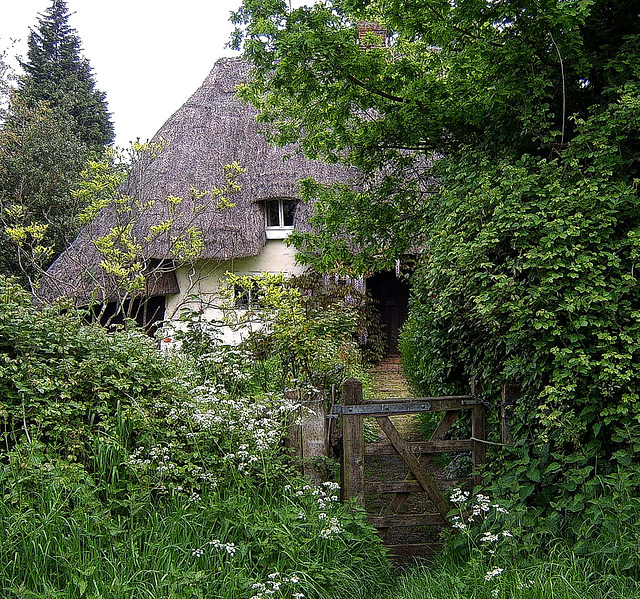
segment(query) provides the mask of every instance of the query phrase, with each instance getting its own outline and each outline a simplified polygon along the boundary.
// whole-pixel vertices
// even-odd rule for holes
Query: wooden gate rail
[[[368,516],[370,523],[380,529],[398,526],[448,525],[446,517],[451,507],[443,492],[446,488],[480,483],[479,471],[485,460],[486,415],[484,406],[472,395],[402,399],[391,399],[363,402],[361,382],[355,379],[349,379],[343,383],[342,405],[333,406],[332,414],[342,416],[342,500],[352,500],[365,508],[365,491],[394,495],[384,514]],[[400,435],[389,416],[421,412],[444,412],[444,416],[430,440],[422,442],[406,442]],[[474,474],[474,479],[463,479],[436,481],[426,468],[434,454],[449,452],[471,452]],[[366,483],[364,474],[365,456],[399,454],[410,470],[404,481]],[[436,513],[410,514],[398,514],[410,493],[424,491],[436,509]],[[462,410],[471,410],[471,438],[460,440],[444,440],[444,435],[451,427]],[[363,417],[376,418],[388,441],[369,444],[364,443],[363,430]]]

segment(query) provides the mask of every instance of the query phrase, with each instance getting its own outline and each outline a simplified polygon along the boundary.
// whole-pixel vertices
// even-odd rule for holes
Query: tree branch
[[[408,100],[399,96],[396,96],[383,91],[377,89],[373,89],[363,82],[358,79],[354,76],[349,73],[345,73],[348,80],[369,92],[374,94],[385,98],[395,102],[402,103],[408,103]]]

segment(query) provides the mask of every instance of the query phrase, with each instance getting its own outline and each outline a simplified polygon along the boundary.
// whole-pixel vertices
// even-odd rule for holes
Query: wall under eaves
[[[222,321],[224,313],[220,306],[223,301],[229,302],[229,298],[221,288],[224,283],[225,274],[232,273],[241,276],[255,276],[266,273],[283,273],[287,276],[302,274],[304,267],[295,263],[295,249],[287,246],[284,240],[267,240],[262,250],[257,256],[223,261],[200,261],[189,267],[183,266],[176,271],[180,293],[167,296],[166,317],[173,321],[175,327],[179,327],[178,318],[182,310],[202,310],[202,316],[209,321]],[[222,343],[235,344],[242,340],[248,329],[234,331],[229,327],[224,327],[220,330]]]

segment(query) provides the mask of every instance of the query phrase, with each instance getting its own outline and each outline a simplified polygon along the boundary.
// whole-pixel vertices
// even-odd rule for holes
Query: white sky
[[[224,47],[234,26],[229,22],[230,12],[237,9],[242,0],[67,0],[71,26],[76,29],[83,45],[84,54],[93,68],[98,89],[105,92],[116,131],[116,145],[123,146],[138,138],[144,141],[152,136],[201,84],[219,57],[235,55],[233,51]],[[50,0],[0,0],[0,50],[8,46],[11,38],[20,38],[14,52],[25,55],[29,28],[37,26],[37,13],[43,13],[50,5]]]

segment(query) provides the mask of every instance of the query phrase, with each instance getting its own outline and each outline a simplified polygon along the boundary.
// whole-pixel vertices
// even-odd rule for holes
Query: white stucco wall
[[[200,261],[190,266],[181,267],[176,274],[181,293],[167,297],[166,318],[175,321],[184,307],[203,310],[205,318],[212,320],[220,320],[223,314],[219,307],[221,301],[220,286],[225,274],[230,272],[242,276],[250,276],[262,273],[284,273],[288,275],[302,274],[304,267],[295,263],[295,249],[287,246],[283,240],[267,240],[260,254],[254,257],[224,261]],[[236,343],[242,339],[243,333],[226,328],[222,330],[222,342],[227,343]]]

